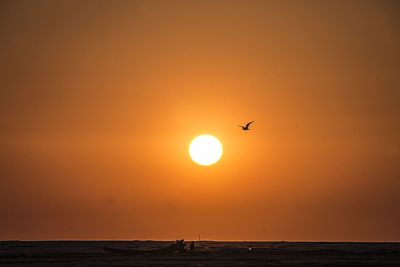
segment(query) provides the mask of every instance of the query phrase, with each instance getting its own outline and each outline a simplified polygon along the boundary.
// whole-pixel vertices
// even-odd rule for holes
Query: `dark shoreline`
[[[192,252],[176,253],[172,252],[164,253],[153,253],[151,252],[171,244],[175,241],[140,241],[136,240],[130,241],[79,241],[75,240],[53,241],[48,240],[40,241],[15,241],[0,241],[0,265],[5,266],[87,266],[228,266],[400,266],[400,242],[291,242],[281,241],[263,242],[257,241],[251,242],[247,241],[239,242],[206,241],[196,242],[196,249]],[[139,253],[119,254],[105,251],[103,247],[118,248],[115,250],[142,251]]]

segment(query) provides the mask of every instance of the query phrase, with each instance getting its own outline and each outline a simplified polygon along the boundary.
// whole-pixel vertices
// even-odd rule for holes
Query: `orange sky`
[[[319,240],[400,241],[400,18],[400,4],[395,1],[59,1],[1,1],[0,9],[0,239],[111,239],[114,231],[118,239],[194,239],[200,234],[203,239],[232,240]],[[202,167],[192,162],[188,155],[188,145],[195,136],[205,133],[213,134],[223,142],[224,154],[220,162],[210,167]],[[243,132],[236,125],[255,119],[253,131]]]

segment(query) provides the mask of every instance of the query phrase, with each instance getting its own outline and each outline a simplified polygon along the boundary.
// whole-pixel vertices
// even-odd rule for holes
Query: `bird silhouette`
[[[252,121],[248,123],[244,126],[240,125],[238,126],[242,128],[242,130],[246,131],[251,129],[249,128],[250,124],[251,124],[255,121]]]

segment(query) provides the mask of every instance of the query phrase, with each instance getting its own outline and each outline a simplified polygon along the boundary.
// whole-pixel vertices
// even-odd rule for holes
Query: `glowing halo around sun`
[[[223,151],[222,145],[219,140],[215,137],[211,135],[200,135],[193,139],[189,147],[189,153],[192,160],[196,163],[203,166],[207,166],[212,165],[219,161],[222,155]]]

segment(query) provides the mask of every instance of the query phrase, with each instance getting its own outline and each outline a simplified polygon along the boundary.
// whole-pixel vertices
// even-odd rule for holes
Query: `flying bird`
[[[251,124],[255,121],[252,121],[248,123],[244,126],[240,125],[238,126],[242,128],[242,130],[246,131],[251,129],[249,128],[250,124]]]

